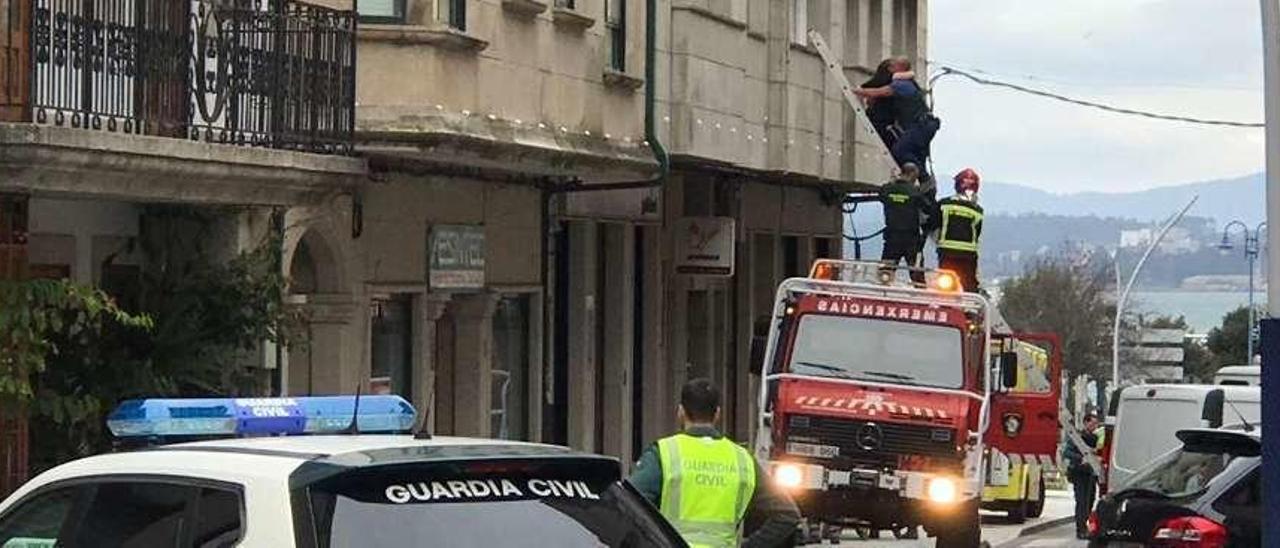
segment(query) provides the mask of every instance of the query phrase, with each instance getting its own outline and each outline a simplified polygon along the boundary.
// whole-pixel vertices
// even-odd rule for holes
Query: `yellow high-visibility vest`
[[[756,487],[755,463],[750,453],[727,438],[697,437],[682,433],[658,441],[658,448],[663,477],[662,493],[659,509],[692,548],[736,548],[739,544],[740,526]]]

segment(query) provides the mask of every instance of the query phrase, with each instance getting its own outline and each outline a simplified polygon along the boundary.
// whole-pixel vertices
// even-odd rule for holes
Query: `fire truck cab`
[[[1013,333],[992,333],[1003,322],[984,295],[962,292],[954,273],[925,270],[926,288],[898,282],[901,273],[874,262],[823,260],[816,261],[808,278],[790,278],[779,285],[763,358],[759,421],[755,445],[756,455],[770,466],[773,480],[790,491],[806,520],[801,537],[808,542],[837,537],[844,527],[866,527],[876,530],[920,526],[943,547],[971,547],[980,544],[979,509],[990,462],[992,416],[999,422],[1017,416],[1028,426],[1043,419],[1040,406],[1000,400],[1016,384],[1017,352],[994,342]],[[1014,437],[1031,433],[1019,426]],[[1055,398],[1051,418],[1057,421]]]

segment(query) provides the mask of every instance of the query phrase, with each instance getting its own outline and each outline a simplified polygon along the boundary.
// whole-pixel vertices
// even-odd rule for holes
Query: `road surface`
[[[991,546],[1025,546],[1014,541],[1020,541],[1019,535],[1026,528],[1071,516],[1074,505],[1071,491],[1048,491],[1043,515],[1036,519],[1030,519],[1020,525],[1010,522],[1000,513],[983,513],[983,540]],[[855,535],[847,534],[842,544],[862,548],[933,548],[936,539],[926,537],[921,529],[921,538],[917,540],[895,540],[889,531],[881,531],[882,539],[859,540]],[[1067,538],[1074,540],[1074,530],[1072,525],[1067,525]],[[1075,544],[1065,544],[1062,546],[1078,546]],[[1058,546],[1051,544],[1044,546]]]
[[[1084,548],[1088,545],[1087,541],[1075,539],[1074,523],[1066,523],[1033,535],[1017,538],[998,545],[992,544],[997,548]]]

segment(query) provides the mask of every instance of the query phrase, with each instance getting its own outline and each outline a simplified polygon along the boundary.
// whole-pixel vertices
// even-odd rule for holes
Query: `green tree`
[[[16,373],[31,404],[31,466],[37,471],[74,458],[109,450],[111,441],[105,429],[105,415],[123,399],[162,396],[260,395],[264,386],[263,370],[256,368],[256,351],[264,340],[289,345],[298,319],[284,304],[286,281],[279,264],[280,236],[270,235],[251,250],[226,258],[206,253],[207,228],[224,212],[165,207],[148,210],[141,249],[147,265],[138,276],[134,316],[125,311],[103,292],[60,282],[29,282],[39,299],[17,295],[0,301],[0,311],[15,311],[7,316],[0,312],[0,333],[5,333],[5,318],[33,317],[27,323],[41,327],[38,331],[27,329],[18,343],[0,344],[0,349],[15,345],[30,349],[21,355],[24,366],[0,367]],[[3,398],[4,376],[0,376],[0,394]],[[51,287],[61,291],[45,297]]]
[[[1242,365],[1250,362],[1246,357],[1249,325],[1249,311],[1247,306],[1242,306],[1224,315],[1221,325],[1210,330],[1207,340],[1208,349],[1213,353],[1213,369],[1228,365]]]
[[[1029,265],[1021,276],[1006,282],[1001,289],[1000,308],[1006,320],[1015,330],[1053,332],[1061,338],[1065,369],[1073,376],[1081,374],[1099,375],[1105,371],[1109,374],[1111,343],[1111,326],[1114,308],[1106,299],[1109,277],[1107,265],[1085,260],[1073,261],[1061,256],[1039,260]]]

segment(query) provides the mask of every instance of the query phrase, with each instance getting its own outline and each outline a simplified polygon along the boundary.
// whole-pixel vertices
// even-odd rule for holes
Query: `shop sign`
[[[482,289],[485,284],[485,235],[483,226],[467,225],[436,225],[431,230],[428,253],[429,261],[428,267],[429,285],[431,289],[458,290]]]
[[[685,274],[711,276],[733,276],[735,261],[735,222],[733,218],[725,217],[685,217],[677,220],[674,225],[675,233],[675,271],[679,274]]]

